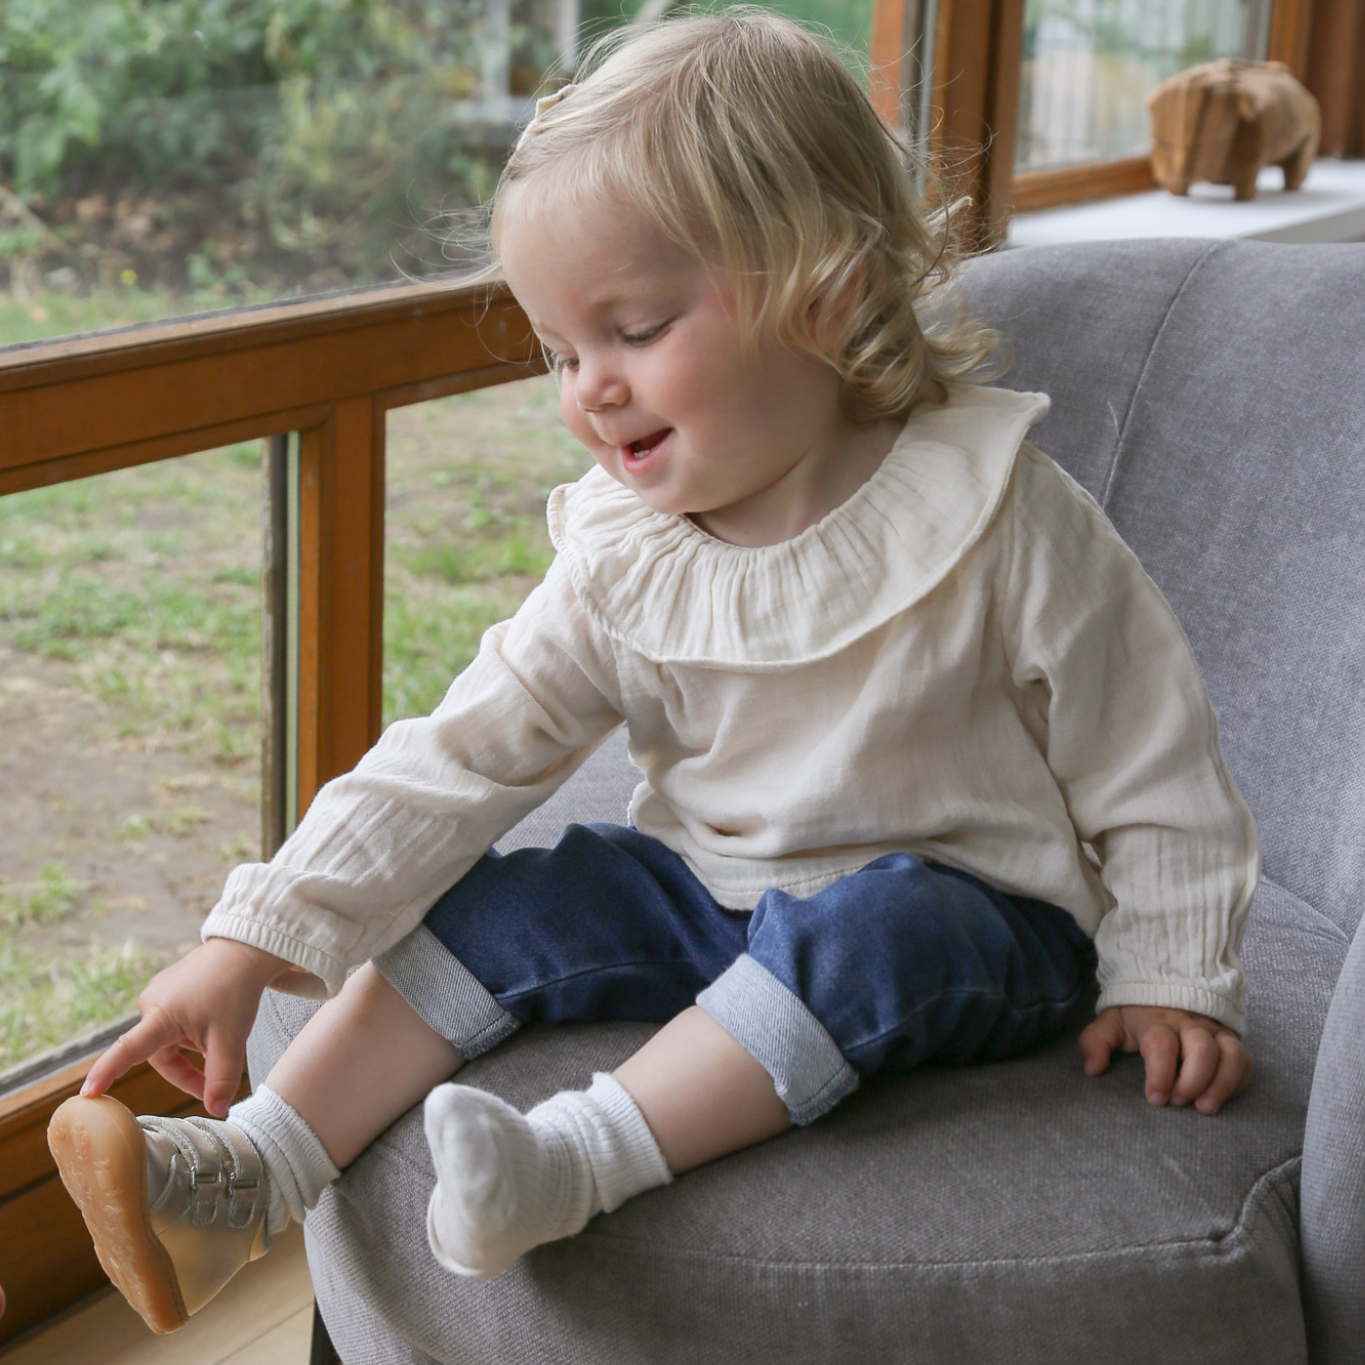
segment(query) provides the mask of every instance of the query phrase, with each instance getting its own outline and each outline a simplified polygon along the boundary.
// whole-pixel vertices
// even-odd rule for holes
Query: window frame
[[[300,812],[325,781],[351,768],[378,737],[381,728],[385,416],[390,409],[543,373],[544,363],[526,318],[501,284],[455,282],[382,287],[329,297],[13,347],[0,354],[0,495],[175,457],[235,442],[298,433],[297,619],[287,624],[297,652],[297,721],[294,751]],[[93,1057],[85,1057],[0,1097],[0,1277],[9,1301],[0,1325],[0,1346],[106,1283],[75,1205],[64,1193],[46,1144],[46,1124],[59,1104],[76,1092]],[[143,1064],[111,1089],[134,1112],[203,1113],[191,1100]]]
[[[1025,0],[939,0],[935,21],[931,104],[937,119],[930,138],[930,154],[954,194],[966,194],[972,202],[971,222],[964,226],[963,241],[968,248],[989,249],[1002,244],[1013,213],[1142,192],[1155,187],[1147,157],[1141,156],[1015,174],[1014,163]],[[1319,100],[1323,117],[1322,155],[1365,155],[1365,0],[1274,0],[1270,17],[1268,59],[1283,61]],[[900,104],[891,87],[907,63],[902,62],[903,15],[922,0],[875,0],[871,59],[874,95],[879,113],[891,122]]]

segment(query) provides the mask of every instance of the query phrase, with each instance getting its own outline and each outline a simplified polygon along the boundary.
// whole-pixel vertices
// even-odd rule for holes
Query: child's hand
[[[1113,1051],[1140,1052],[1146,1067],[1145,1095],[1152,1105],[1171,1104],[1178,1107],[1191,1103],[1202,1113],[1212,1114],[1248,1084],[1253,1069],[1250,1054],[1234,1032],[1211,1018],[1178,1009],[1136,1006],[1106,1008],[1082,1033],[1079,1044],[1087,1076],[1099,1075],[1107,1068]]]
[[[178,962],[154,976],[137,999],[142,1020],[114,1042],[92,1065],[80,1094],[97,1097],[132,1066],[144,1060],[170,1082],[200,1100],[211,1115],[222,1117],[236,1096],[245,1064],[245,1044],[266,985],[294,970],[288,962],[262,950],[234,940],[211,938]],[[195,1048],[205,1059],[202,1073],[183,1055],[181,1047]]]

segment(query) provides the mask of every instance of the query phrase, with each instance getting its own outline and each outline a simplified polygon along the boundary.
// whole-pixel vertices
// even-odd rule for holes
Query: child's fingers
[[[154,1054],[182,1042],[182,1028],[164,1010],[154,1007],[148,1011],[140,1021],[118,1038],[92,1065],[80,1092],[84,1096],[102,1096],[111,1084],[138,1063],[149,1060]]]
[[[1086,1075],[1094,1076],[1101,1074],[1108,1066],[1113,1052],[1124,1043],[1124,1027],[1118,1012],[1114,1010],[1105,1010],[1083,1030],[1079,1040],[1079,1047]]]
[[[148,1060],[153,1069],[173,1085],[203,1102],[204,1076],[176,1046],[162,1050],[152,1055]]]
[[[1180,1053],[1180,1038],[1170,1025],[1158,1022],[1151,1024],[1143,1030],[1139,1042],[1139,1051],[1145,1063],[1145,1093],[1149,1102],[1155,1105],[1167,1104],[1175,1081]]]
[[[1220,1062],[1213,1080],[1196,1102],[1195,1107],[1202,1113],[1215,1114],[1225,1102],[1248,1084],[1252,1073],[1252,1058],[1244,1045],[1232,1033],[1220,1033],[1216,1040],[1220,1055]]]
[[[204,1074],[203,1104],[211,1116],[224,1117],[237,1094],[245,1064],[245,1050],[241,1041],[224,1039],[221,1033],[211,1030],[207,1039]]]
[[[1197,1025],[1181,1028],[1180,1035],[1181,1057],[1179,1075],[1171,1094],[1171,1102],[1178,1107],[1194,1102],[1207,1088],[1218,1070],[1222,1055],[1211,1029]]]

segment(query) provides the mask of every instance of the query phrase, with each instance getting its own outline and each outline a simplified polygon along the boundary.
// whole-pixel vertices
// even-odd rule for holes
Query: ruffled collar
[[[981,537],[1001,502],[1023,435],[1049,411],[1047,396],[964,385],[944,403],[916,409],[880,467],[849,499],[795,538],[769,547],[739,547],[717,540],[683,517],[655,512],[600,468],[553,492],[548,509],[549,534],[586,610],[613,637],[652,661],[745,669],[785,668],[832,655],[925,597]]]

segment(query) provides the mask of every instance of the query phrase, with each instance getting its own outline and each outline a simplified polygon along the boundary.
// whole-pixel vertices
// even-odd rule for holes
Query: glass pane
[[[0,6],[0,345],[450,271],[458,265],[445,246],[449,212],[487,202],[513,138],[548,72],[570,65],[581,44],[641,11],[640,0],[131,0],[5,0]],[[865,52],[873,0],[780,0],[776,7],[825,24]],[[650,14],[668,6],[648,0]]]
[[[1270,9],[1268,0],[1027,0],[1015,170],[1034,170],[1145,154],[1150,144],[1150,121],[1144,98],[1159,83],[1186,67],[1226,56],[1264,56]]]
[[[250,444],[0,498],[0,787],[0,1071],[130,1012],[147,976],[197,942],[199,925],[233,864],[258,855],[260,832],[260,448]]]
[[[449,270],[439,215],[487,199],[514,133],[547,69],[573,52],[578,0],[146,0],[6,0],[0,7],[0,287],[0,344]]]
[[[455,677],[474,658],[483,630],[512,614],[545,572],[553,555],[545,525],[545,503],[554,486],[576,479],[592,464],[591,458],[562,425],[554,380],[546,375],[391,412],[388,419],[384,645],[384,723],[432,711]]]

